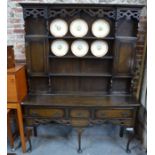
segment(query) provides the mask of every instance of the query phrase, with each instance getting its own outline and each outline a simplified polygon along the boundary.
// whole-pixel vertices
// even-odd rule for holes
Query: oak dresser
[[[112,123],[120,126],[120,136],[122,136],[125,129],[134,132],[136,121],[137,110],[140,105],[134,94],[134,89],[135,85],[134,78],[136,70],[136,47],[138,24],[141,10],[143,6],[125,5],[82,4],[62,4],[22,3],[24,20],[25,20],[25,35],[26,57],[29,93],[22,105],[24,112],[24,118],[27,127],[34,127],[35,131],[38,125],[53,122],[53,121],[61,124],[70,125],[78,130],[78,153],[82,152],[81,145],[81,135],[84,128],[91,125],[95,124]],[[82,19],[87,23],[88,27],[87,34],[81,37],[72,35],[70,28],[71,23],[77,19]],[[92,25],[97,20],[105,20],[108,24],[110,29],[108,34],[104,37],[99,37],[92,34]],[[60,19],[66,22],[68,26],[68,30],[66,34],[62,36],[51,35],[51,23],[56,19]],[[106,42],[108,48],[105,55],[99,57],[92,54],[91,47],[92,43],[98,40]],[[56,40],[62,40],[67,42],[68,52],[62,56],[55,55],[51,49],[52,43]],[[88,46],[88,52],[83,56],[78,56],[73,54],[72,47],[73,42],[77,40],[85,41]],[[129,146],[131,139],[130,137],[125,151],[130,152]],[[83,47],[83,43],[79,45]],[[57,28],[59,31],[59,24]],[[100,30],[102,31],[102,26]]]

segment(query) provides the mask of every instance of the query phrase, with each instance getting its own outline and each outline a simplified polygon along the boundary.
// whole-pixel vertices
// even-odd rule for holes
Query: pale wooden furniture
[[[11,109],[7,109],[7,132],[10,143],[11,149],[14,150],[14,139],[13,134],[11,130],[10,117]]]
[[[18,123],[20,136],[21,140],[22,148],[23,153],[26,152],[26,145],[24,133],[23,119],[21,106],[21,102],[25,97],[27,94],[27,86],[26,82],[25,67],[24,65],[17,65],[13,68],[11,68],[7,70],[7,106],[8,110],[13,109],[15,109],[17,112]],[[11,138],[11,146],[13,146],[13,138]]]

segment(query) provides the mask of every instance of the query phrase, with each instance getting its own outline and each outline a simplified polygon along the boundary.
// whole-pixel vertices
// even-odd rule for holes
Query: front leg
[[[123,137],[124,133],[124,128],[125,130],[124,126],[121,126],[120,129],[120,134],[119,134],[121,138]]]
[[[128,143],[127,141],[126,150],[127,153],[131,153],[131,151],[129,147],[131,142],[135,136],[134,129],[135,128],[126,128],[126,130],[129,134]]]
[[[81,137],[83,130],[82,128],[77,128],[78,136],[78,148],[77,152],[80,153],[82,153],[81,144]]]

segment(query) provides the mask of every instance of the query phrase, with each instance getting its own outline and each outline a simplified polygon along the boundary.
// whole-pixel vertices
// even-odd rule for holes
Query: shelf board
[[[47,38],[49,36],[47,35],[40,35],[42,34],[38,35],[34,34],[32,35],[25,35],[25,38]]]
[[[112,75],[108,73],[51,73],[48,75],[53,76],[61,76],[59,77],[63,76],[62,77],[66,76],[77,77],[111,77]]]
[[[112,77],[117,78],[132,78],[134,76],[130,75],[115,75]]]
[[[28,73],[28,76],[31,77],[48,77],[49,75],[45,73]]]
[[[137,40],[137,37],[135,36],[115,36],[116,39],[120,39],[131,40]]]
[[[88,36],[80,37],[68,36],[60,37],[56,37],[49,35],[48,38],[51,39],[89,39],[102,40],[113,40],[116,38],[114,37],[108,37],[102,38],[98,38],[94,36]]]
[[[108,96],[106,97],[115,96],[121,97],[125,96],[123,97],[128,96],[132,96],[131,94],[127,93],[117,93],[119,92],[115,93],[109,93],[107,90],[106,92],[100,91],[94,91],[90,92],[82,91],[75,91],[77,92],[73,91],[65,91],[67,92],[63,91],[64,92],[58,91],[50,91],[52,92],[48,91],[49,92],[45,91],[39,92],[30,91],[29,94],[30,95],[39,95],[54,96],[52,97],[61,96],[59,97],[64,96],[72,97],[77,96],[86,96],[84,97],[88,96],[101,97],[106,96],[104,97]]]
[[[27,34],[26,33],[25,38],[42,38],[57,39],[90,39],[101,40],[99,39],[104,40],[113,40],[116,38],[114,37],[108,37],[102,38],[98,38],[94,36],[89,36],[79,37],[75,37],[70,35],[70,36],[59,37],[55,37],[51,35],[45,34]]]
[[[101,57],[89,56],[80,57],[72,56],[63,56],[61,57],[50,55],[49,54],[49,58],[63,59],[65,58],[66,59],[74,59],[72,58],[79,59],[113,59],[113,56],[105,56]]]
[[[76,77],[113,77],[114,79],[121,78],[132,78],[132,75],[113,75],[109,73],[51,73],[47,74],[43,73],[28,73],[29,77],[45,77],[54,76],[65,77],[63,76],[69,77],[67,76]]]

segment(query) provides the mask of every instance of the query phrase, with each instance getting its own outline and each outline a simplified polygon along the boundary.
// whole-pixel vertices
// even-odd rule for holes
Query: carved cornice
[[[23,13],[24,11],[24,18],[26,18],[32,16],[34,18],[42,17],[46,17],[46,8],[24,8]]]
[[[127,20],[131,20],[131,18],[138,20],[139,20],[140,12],[140,10],[136,10],[124,9],[118,9],[117,12],[117,20],[121,19],[122,18],[126,18]]]

